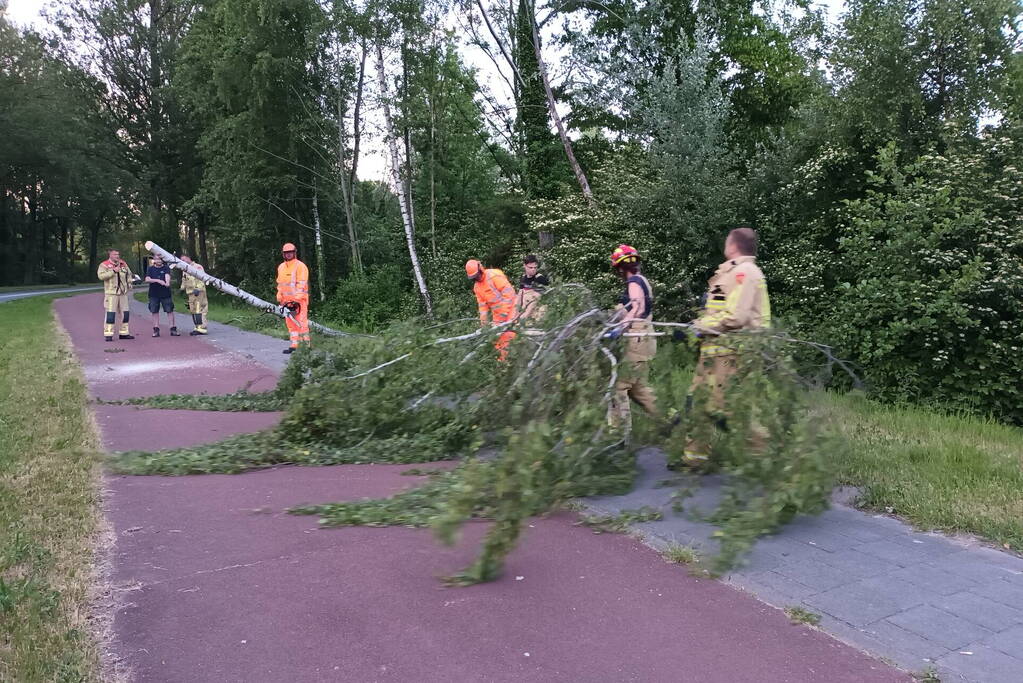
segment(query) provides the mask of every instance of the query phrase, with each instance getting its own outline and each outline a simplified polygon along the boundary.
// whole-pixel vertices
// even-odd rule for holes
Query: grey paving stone
[[[984,584],[970,590],[972,592],[990,599],[1017,609],[1023,610],[1023,586],[1019,586],[1004,580],[999,580]]]
[[[1001,631],[1014,625],[1023,623],[1023,612],[971,592],[966,591],[946,596],[935,596],[930,600],[929,604],[985,627],[994,631]]]
[[[901,569],[890,574],[896,578],[902,579],[930,590],[939,595],[950,595],[977,586],[977,582],[944,570],[932,564],[917,564]]]
[[[764,551],[771,553],[783,558],[795,557],[799,562],[804,558],[815,558],[822,559],[829,552],[821,548],[810,545],[798,539],[790,538],[782,534],[761,538],[757,543],[757,547]]]
[[[825,591],[849,583],[852,577],[843,570],[814,559],[803,559],[805,560],[775,567],[774,572],[810,587],[819,592]]]
[[[891,618],[863,627],[863,631],[894,650],[905,653],[922,662],[933,662],[949,652],[949,648],[929,638],[905,629],[891,622]]]
[[[788,604],[797,604],[801,601],[820,592],[789,577],[770,571],[746,574],[730,578],[729,582],[756,593],[754,586],[758,585],[766,588],[778,596],[786,599]]]
[[[998,633],[991,637],[984,640],[984,644],[1008,654],[1016,657],[1023,658],[1023,625],[1018,625]]]
[[[921,605],[889,617],[887,621],[935,642],[949,649],[959,649],[970,643],[983,640],[994,634],[990,630],[952,614],[928,605]]]
[[[852,537],[826,530],[822,524],[818,523],[813,525],[808,525],[797,530],[784,529],[785,537],[801,541],[816,548],[829,552],[838,552],[852,549],[853,546],[858,545],[860,541]]]
[[[862,544],[855,547],[856,550],[876,556],[904,567],[936,560],[939,556],[951,554],[955,551],[950,548],[944,548],[924,542],[917,544],[900,539],[876,541]]]
[[[987,549],[966,549],[931,561],[940,568],[950,572],[981,583],[1005,579],[1012,570],[1004,564],[1003,560],[996,555],[982,552]]]
[[[973,683],[1018,683],[1023,680],[1023,660],[978,643],[962,650],[973,654],[961,654],[961,651],[954,651],[940,658],[937,663],[940,672],[947,669],[960,674]]]
[[[926,640],[892,625],[883,626],[880,634],[868,628],[855,627],[823,613],[818,627],[841,641],[877,656],[884,657],[896,665],[908,671],[920,671],[935,665],[935,660],[949,651],[939,647],[940,654],[929,656],[933,643],[929,644]],[[897,633],[887,633],[888,629],[901,631],[902,637]],[[892,636],[889,638],[881,638],[882,634]],[[943,679],[943,683],[951,683]]]
[[[901,532],[884,525],[876,524],[873,519],[854,509],[836,506],[822,513],[818,519],[833,531],[857,540],[861,542],[867,542],[884,539]]]
[[[860,627],[879,621],[896,613],[925,602],[930,595],[926,590],[901,580],[884,577],[875,577],[848,584],[805,599],[807,604],[818,608],[839,619]]]
[[[850,549],[832,553],[821,557],[820,561],[843,570],[849,574],[851,580],[889,574],[898,571],[902,571],[898,565],[868,554]]]

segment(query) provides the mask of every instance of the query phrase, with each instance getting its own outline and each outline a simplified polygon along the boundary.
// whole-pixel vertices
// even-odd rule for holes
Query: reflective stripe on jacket
[[[116,267],[109,259],[104,261],[98,266],[97,273],[98,278],[104,282],[104,293],[108,295],[123,295],[128,294],[131,290],[133,275],[127,264],[122,261],[120,267]]]
[[[309,271],[307,266],[296,258],[289,261],[284,261],[278,266],[277,275],[277,302],[308,300],[309,292]]]
[[[484,269],[484,278],[474,283],[473,288],[477,300],[479,317],[482,324],[486,324],[489,316],[493,316],[494,322],[505,322],[510,319],[514,311],[516,300],[516,292],[503,272],[498,269]]]
[[[706,302],[701,316],[693,324],[703,332],[718,333],[709,335],[701,346],[701,351],[705,356],[723,355],[737,352],[734,345],[730,345],[724,336],[729,332],[744,330],[753,330],[770,327],[771,321],[770,303],[765,279],[753,256],[744,256],[721,264],[709,282]]]

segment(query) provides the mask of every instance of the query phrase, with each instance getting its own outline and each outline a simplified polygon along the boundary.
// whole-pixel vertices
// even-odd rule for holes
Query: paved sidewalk
[[[918,531],[893,518],[868,514],[839,504],[818,517],[798,519],[777,534],[760,540],[749,556],[749,565],[728,575],[724,580],[777,607],[800,606],[822,615],[821,628],[848,643],[888,659],[913,672],[934,666],[944,682],[1006,683],[1023,681],[1023,559],[976,543]],[[645,449],[638,454],[642,471],[636,490],[624,496],[595,498],[586,501],[593,510],[607,514],[650,505],[664,511],[664,520],[633,525],[654,548],[673,542],[715,552],[716,546],[710,535],[714,527],[672,511],[672,488],[658,488],[658,482],[679,476],[665,468],[663,455],[655,449]],[[701,490],[686,505],[705,511],[713,510],[721,480],[705,476]]]
[[[118,540],[112,554],[112,586],[116,600],[114,652],[133,679],[159,681],[612,681],[730,683],[743,682],[909,683],[907,675],[815,630],[791,624],[782,613],[720,582],[695,579],[623,535],[595,535],[575,525],[573,515],[559,514],[532,522],[499,581],[463,589],[443,589],[437,577],[464,567],[475,555],[486,524],[468,524],[462,542],[443,549],[426,529],[386,528],[319,529],[315,518],[284,514],[287,506],[387,495],[422,481],[400,475],[405,466],[356,465],[280,469],[246,474],[187,477],[107,477],[104,507]],[[99,298],[92,295],[59,302],[56,308],[80,355],[93,396],[139,395],[171,391],[227,391],[270,384],[276,371],[200,338],[148,338],[107,345],[101,339]],[[241,416],[271,424],[275,415],[156,411],[117,406],[96,406],[99,416],[108,408],[128,408],[102,428],[109,450],[133,447],[146,438],[174,438],[173,444],[199,443],[260,426],[231,422]],[[263,341],[267,349],[280,349],[278,340]],[[126,350],[108,355],[108,346]]]

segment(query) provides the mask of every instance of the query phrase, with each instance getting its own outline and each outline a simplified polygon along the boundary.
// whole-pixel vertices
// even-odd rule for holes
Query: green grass
[[[668,563],[689,565],[698,563],[700,556],[699,552],[694,547],[679,544],[674,542],[667,545],[661,552],[662,556]]]
[[[863,487],[860,504],[870,509],[897,514],[921,528],[975,534],[1016,552],[1023,552],[1023,430],[977,417],[946,415],[921,408],[884,406],[857,396],[827,397],[828,404],[850,447],[838,464],[841,483]]]
[[[791,606],[784,609],[786,614],[793,623],[800,624],[805,624],[811,626],[817,626],[821,619],[820,615],[809,611],[799,606]]]
[[[98,681],[98,656],[87,622],[93,561],[93,538],[97,531],[97,440],[87,408],[81,372],[52,316],[51,297],[38,297],[1,304],[4,323],[0,328],[0,477],[0,681]]]

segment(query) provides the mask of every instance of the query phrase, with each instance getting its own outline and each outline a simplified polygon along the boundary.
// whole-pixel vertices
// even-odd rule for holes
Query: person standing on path
[[[520,280],[520,284],[517,305],[518,316],[525,321],[540,322],[546,312],[546,307],[540,305],[539,300],[550,283],[549,279],[546,275],[539,273],[539,260],[536,255],[530,254],[523,259],[523,267],[524,273]]]
[[[499,269],[485,269],[480,261],[471,258],[465,265],[466,276],[474,282],[473,287],[478,306],[478,312],[481,326],[486,327],[492,321],[495,325],[510,322],[514,319],[516,308],[516,293],[505,274]],[[499,354],[499,360],[506,361],[508,346],[516,334],[508,329],[500,335],[494,346]]]
[[[118,339],[135,339],[130,333],[129,324],[130,313],[128,296],[131,292],[132,282],[135,277],[126,262],[122,261],[118,250],[109,250],[108,259],[100,263],[97,270],[98,279],[104,283],[104,307],[105,313],[104,336],[105,341],[109,342],[113,341],[115,325],[120,315],[121,321]]]
[[[285,319],[289,332],[290,346],[282,352],[289,355],[302,343],[307,345],[311,344],[308,320],[309,286],[309,271],[307,266],[297,258],[296,246],[290,242],[283,245],[282,250],[283,261],[277,268],[277,301],[291,311],[291,316]]]
[[[613,427],[631,429],[631,401],[636,401],[650,416],[657,417],[656,398],[653,390],[649,385],[649,364],[656,354],[656,338],[652,336],[626,338],[625,351],[620,363],[609,412],[609,422]],[[611,319],[615,327],[606,336],[611,339],[617,339],[626,333],[653,333],[652,316],[653,300],[652,289],[648,281],[640,272],[640,256],[636,249],[623,243],[613,251],[610,258],[612,267],[627,286]]]
[[[170,325],[170,336],[180,336],[177,329],[174,312],[174,304],[170,287],[170,268],[164,264],[161,257],[156,254],[147,270],[145,282],[149,283],[149,299],[148,304],[149,310],[152,315],[153,327],[153,337],[160,337],[159,312],[161,308],[167,314]]]
[[[728,384],[736,373],[739,359],[738,339],[729,339],[729,333],[761,329],[770,326],[771,316],[767,287],[763,273],[756,264],[757,238],[755,231],[747,227],[732,229],[727,236],[724,249],[725,260],[710,279],[701,316],[692,323],[695,333],[701,340],[699,359],[687,399],[687,410],[692,418],[683,455],[683,465],[700,467],[708,461],[710,454],[709,439],[714,426],[725,427]]]
[[[190,336],[204,335],[208,334],[207,326],[208,300],[205,283],[199,278],[182,271],[181,285],[180,289],[185,292],[188,304],[189,311],[192,317],[194,329],[190,332]],[[198,270],[205,271],[200,264],[194,262],[188,255],[182,255],[179,260]]]

